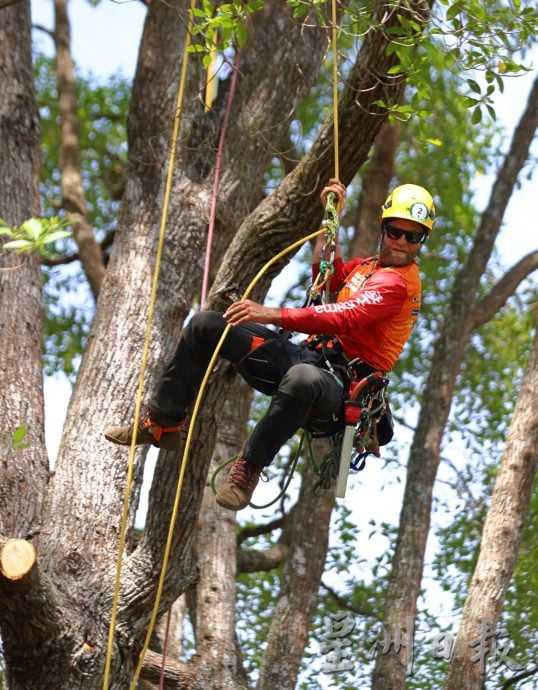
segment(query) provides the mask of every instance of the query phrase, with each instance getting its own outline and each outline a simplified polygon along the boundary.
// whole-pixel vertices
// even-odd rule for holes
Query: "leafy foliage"
[[[5,236],[9,240],[2,245],[3,250],[10,250],[19,253],[32,252],[36,252],[46,256],[47,252],[45,246],[70,236],[71,232],[63,229],[67,224],[67,220],[54,217],[52,218],[32,218],[24,222],[21,226],[15,227],[11,227],[4,221],[0,219],[0,236]]]
[[[248,2],[235,1],[230,3],[218,4],[213,3],[208,0],[204,0],[201,8],[194,7],[192,12],[196,22],[193,28],[193,35],[202,37],[202,42],[189,45],[190,52],[205,53],[203,60],[204,67],[208,67],[216,43],[218,43],[219,49],[223,51],[231,47],[242,47],[246,44],[247,36],[246,19],[252,14],[257,12],[263,8],[264,4],[263,0],[255,0]]]

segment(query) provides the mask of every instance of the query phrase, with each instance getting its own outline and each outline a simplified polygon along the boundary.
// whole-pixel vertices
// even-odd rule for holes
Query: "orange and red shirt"
[[[421,285],[417,263],[412,263],[402,267],[383,267],[378,264],[375,256],[370,259],[354,259],[345,263],[339,258],[334,260],[334,272],[331,277],[330,288],[332,292],[338,292],[337,302],[302,308],[282,308],[281,312],[283,328],[310,334],[336,335],[348,360],[358,358],[380,371],[391,371],[410,335],[419,313],[421,304]],[[319,270],[319,265],[313,265],[314,277]]]

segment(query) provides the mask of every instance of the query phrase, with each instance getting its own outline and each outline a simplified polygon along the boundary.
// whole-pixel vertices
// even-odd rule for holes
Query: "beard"
[[[405,248],[401,246],[396,247],[391,247],[384,241],[382,241],[378,257],[378,263],[382,266],[386,267],[393,266],[403,266],[414,262],[420,252],[421,244],[408,246]]]

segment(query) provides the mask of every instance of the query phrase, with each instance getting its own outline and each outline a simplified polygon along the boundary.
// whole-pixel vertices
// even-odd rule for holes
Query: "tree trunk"
[[[318,495],[314,495],[313,488],[317,478],[308,465],[303,470],[300,497],[290,514],[289,523],[286,528],[289,553],[285,561],[276,608],[271,620],[271,625],[256,690],[292,690],[296,687],[297,679],[315,608],[322,575],[324,570],[328,544],[329,527],[334,501],[334,490],[324,491]],[[326,442],[316,440],[313,445],[318,454],[322,448],[326,453]]]
[[[238,649],[235,634],[236,614],[235,616],[237,529],[235,513],[225,510],[216,504],[212,490],[208,484],[205,490],[196,533],[197,564],[199,573],[196,591],[197,610],[196,615],[196,648],[198,659],[199,679],[205,690],[248,690],[247,680]],[[231,392],[219,410],[219,425],[213,458],[208,479],[213,471],[231,456],[240,454],[244,437],[244,430],[247,425],[252,392],[242,380],[236,379]],[[220,476],[220,482],[227,473],[225,469]]]
[[[526,109],[512,139],[511,146],[492,190],[490,201],[475,237],[472,249],[455,282],[445,320],[434,348],[429,376],[423,393],[421,410],[409,457],[407,477],[396,548],[385,606],[384,623],[387,633],[393,634],[406,628],[406,621],[414,620],[423,568],[426,543],[430,524],[433,487],[439,463],[441,444],[463,355],[474,325],[479,284],[492,250],[507,205],[517,180],[518,174],[526,161],[537,124],[538,114],[538,80],[530,93]],[[402,653],[377,654],[371,690],[400,690],[404,688],[407,664],[407,650],[403,648]]]
[[[43,382],[41,364],[42,334],[42,306],[41,277],[38,257],[4,250],[0,246],[0,369],[3,379],[0,395],[3,417],[0,435],[0,534],[9,537],[31,538],[39,531],[42,504],[48,473],[44,441]],[[21,2],[3,9],[0,30],[0,155],[3,180],[0,186],[0,218],[15,226],[39,214],[40,126],[33,82],[30,35],[29,3]],[[20,426],[27,430],[21,444],[15,444],[11,437]]]
[[[34,540],[39,533],[48,472],[43,429],[44,418],[41,356],[42,342],[42,296],[39,258],[32,255],[19,255],[0,247],[0,369],[3,379],[0,395],[0,406],[3,412],[2,429],[0,433],[0,532],[2,543],[2,569],[6,577],[0,575],[0,629],[3,640],[3,653],[6,661],[5,680],[13,689],[19,687],[20,666],[18,650],[22,644],[33,650],[43,644],[54,627],[53,617],[46,636],[41,628],[43,607],[35,611],[25,600],[25,590],[39,578],[35,567],[24,573],[14,561],[13,545],[24,543],[10,541],[15,538]],[[0,215],[7,223],[16,226],[39,213],[40,127],[32,74],[29,2],[19,2],[1,9],[0,38],[0,153],[3,180],[0,186]],[[25,616],[34,621],[34,629],[12,635]],[[13,435],[19,429],[26,429],[24,439],[15,441]],[[23,576],[13,580],[13,574]]]
[[[525,519],[527,514],[538,462],[538,333],[537,329],[513,417],[482,535],[478,560],[467,596],[444,690],[481,690],[485,677],[485,658],[491,646],[501,614],[507,589],[517,561]],[[483,644],[483,656],[472,660],[477,650],[476,639]]]

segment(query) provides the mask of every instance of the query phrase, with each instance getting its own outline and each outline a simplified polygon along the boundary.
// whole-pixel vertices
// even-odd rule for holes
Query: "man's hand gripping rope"
[[[331,178],[329,183],[323,190],[321,194],[321,199],[325,209],[325,218],[321,226],[325,229],[325,242],[320,248],[320,266],[318,275],[310,290],[311,297],[319,293],[325,288],[328,297],[328,282],[330,277],[334,271],[334,260],[337,255],[338,244],[339,214],[342,212],[345,205],[345,198],[346,190],[344,185],[335,178]]]

